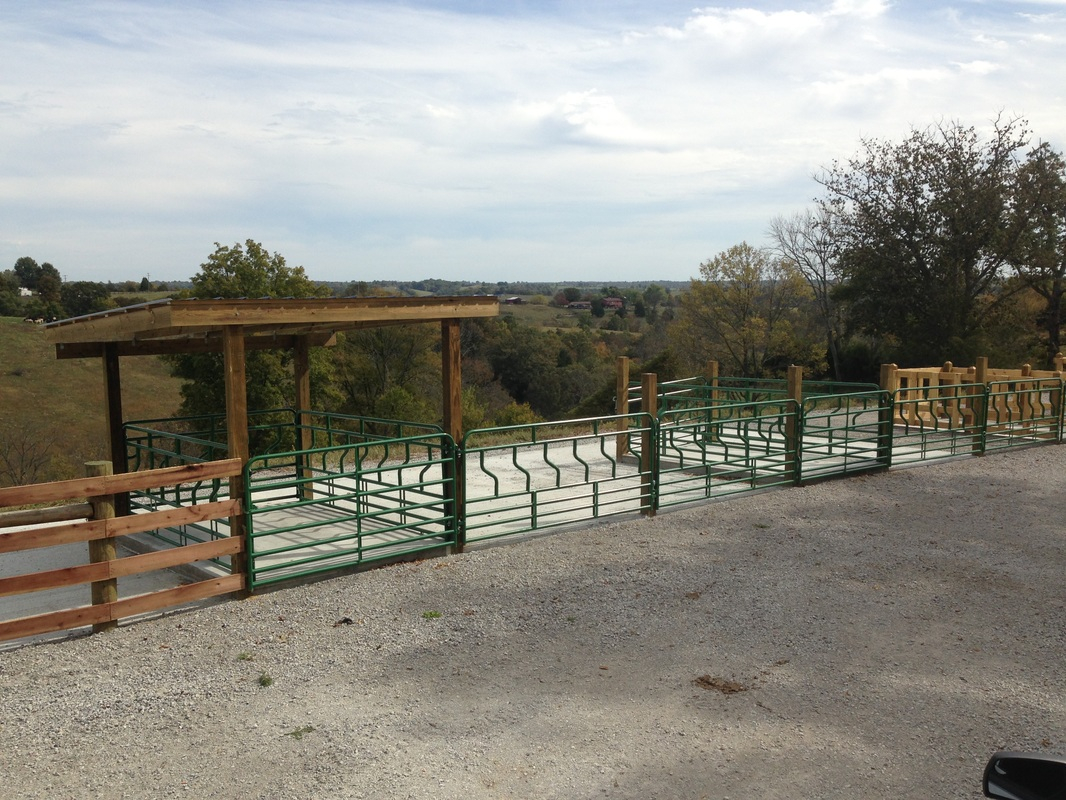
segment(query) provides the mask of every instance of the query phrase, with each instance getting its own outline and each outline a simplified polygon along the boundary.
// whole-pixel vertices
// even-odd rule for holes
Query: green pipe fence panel
[[[629,443],[652,430],[654,421],[646,414],[629,414],[556,423],[544,423],[469,431],[464,438],[462,464],[464,479],[464,530],[466,542],[486,540],[615,515],[649,510],[653,503],[650,471],[642,471],[638,458],[633,455],[618,457],[617,442],[620,435]]]
[[[896,390],[893,394],[891,465],[896,466],[911,463],[983,453],[983,409],[987,401],[986,387],[981,384],[945,384],[937,386],[915,387]]]
[[[442,434],[444,429],[437,425],[418,423],[407,421],[324,412],[302,412],[303,423],[300,428],[311,432],[314,447],[327,447],[387,439],[397,439],[426,434]]]
[[[796,451],[787,438],[788,422],[798,425],[800,414],[798,406],[793,400],[722,405],[667,411],[660,414],[657,462],[657,505],[661,508],[775,486],[795,483]]]
[[[1011,447],[1062,442],[1062,379],[1011,379],[990,383],[909,387],[890,394],[868,385],[805,382],[803,406],[788,398],[785,381],[726,378],[713,385],[697,378],[660,384],[658,419],[642,413],[470,431],[459,448],[438,426],[348,415],[280,409],[252,413],[250,429],[259,448],[246,466],[245,496],[251,587],[468,542],[477,542],[628,513],[642,512],[776,486]],[[130,470],[197,463],[226,457],[226,422],[220,414],[196,417],[129,422],[125,427]],[[133,511],[161,510],[222,499],[230,494],[227,481],[214,480],[131,495]],[[229,536],[228,521],[218,520],[155,532],[164,543],[177,546]],[[295,450],[301,429],[311,433],[312,449]],[[460,469],[464,487],[455,485]]]
[[[439,434],[320,448],[276,456],[259,456],[250,460],[247,467],[246,502],[248,521],[250,583],[252,587],[435,549],[455,543],[457,529],[454,505],[455,448],[449,436]]]
[[[1063,384],[1062,379],[1022,379],[991,382],[988,387],[984,447],[986,451],[1040,443],[1061,442],[1061,403]]]
[[[803,404],[802,434],[800,448],[801,476],[803,480],[835,476],[887,467],[891,440],[891,428],[884,423],[891,397],[886,393],[874,389],[865,392],[845,393],[833,393],[805,396]]]

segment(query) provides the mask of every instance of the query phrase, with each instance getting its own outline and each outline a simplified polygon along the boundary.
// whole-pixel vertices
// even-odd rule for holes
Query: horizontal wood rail
[[[121,599],[117,597],[117,578],[245,553],[244,538],[236,536],[120,558],[113,555],[99,556],[103,542],[114,542],[114,538],[167,527],[241,516],[243,512],[241,499],[235,498],[122,517],[111,516],[98,510],[109,509],[114,494],[240,476],[242,468],[239,458],[118,475],[96,475],[81,479],[0,489],[0,508],[45,503],[91,500],[50,508],[36,508],[0,513],[0,528],[30,525],[29,529],[0,533],[0,555],[86,541],[90,549],[90,563],[0,578],[0,597],[91,584],[93,604],[0,622],[0,641],[93,625],[94,631],[113,627],[123,617],[160,611],[173,606],[247,589],[247,575],[242,572]],[[243,564],[243,558],[232,558],[233,565]]]

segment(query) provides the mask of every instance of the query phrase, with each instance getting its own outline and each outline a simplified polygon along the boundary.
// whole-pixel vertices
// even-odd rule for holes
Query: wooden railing
[[[223,518],[239,518],[243,511],[240,497],[155,512],[118,517],[113,514],[115,494],[239,476],[242,468],[239,458],[186,466],[112,475],[107,461],[89,465],[100,473],[76,480],[0,488],[0,509],[49,503],[79,501],[58,507],[34,508],[0,513],[0,527],[33,526],[23,530],[0,533],[0,555],[87,541],[90,563],[0,578],[0,597],[90,583],[92,604],[0,622],[0,641],[92,625],[94,632],[116,626],[119,619],[246,589],[243,537],[236,536],[159,551],[116,558],[115,538],[159,528]],[[118,599],[117,578],[230,556],[233,567],[230,574],[159,591]]]
[[[894,424],[908,426],[935,425],[938,419],[950,420],[953,426],[971,426],[986,413],[990,419],[1029,420],[1040,414],[1028,403],[1028,393],[1039,388],[1041,379],[1063,379],[1063,355],[1056,356],[1054,370],[1034,370],[1027,364],[1017,369],[989,368],[986,358],[978,358],[976,366],[956,367],[950,361],[939,367],[899,368],[892,364],[882,366],[881,388],[895,394],[897,402],[894,415]],[[973,388],[962,388],[992,384],[1010,384],[1011,393],[996,393],[991,400],[992,407],[986,410],[973,409],[977,393]]]

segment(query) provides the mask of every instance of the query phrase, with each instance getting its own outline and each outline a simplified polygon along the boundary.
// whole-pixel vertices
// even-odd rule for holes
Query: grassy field
[[[0,435],[12,436],[11,430],[28,431],[40,442],[51,443],[54,456],[49,477],[74,477],[83,474],[83,461],[105,458],[106,448],[103,367],[98,359],[56,360],[54,347],[47,342],[42,328],[17,318],[0,317]],[[174,413],[180,402],[180,381],[171,377],[162,362],[155,357],[121,359],[124,418],[132,419],[166,416]]]

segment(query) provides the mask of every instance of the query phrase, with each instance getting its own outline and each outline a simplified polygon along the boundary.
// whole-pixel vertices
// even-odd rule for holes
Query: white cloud
[[[700,261],[742,239],[758,240],[770,216],[795,210],[818,192],[809,175],[821,165],[854,152],[860,136],[893,137],[947,116],[980,125],[1000,111],[1029,115],[1038,137],[1066,146],[1066,114],[1058,78],[1066,66],[1066,20],[1044,4],[1040,21],[1026,17],[1037,5],[967,4],[949,13],[933,5],[830,0],[697,9],[671,2],[605,9],[584,17],[562,11],[485,16],[358,0],[343,3],[224,0],[208,5],[42,0],[0,20],[0,268],[24,254],[50,261],[74,278],[136,278],[148,259],[153,276],[179,278],[192,274],[215,242],[257,238],[323,278],[379,277],[373,269],[420,278],[446,264],[458,275],[513,277],[689,277]]]

